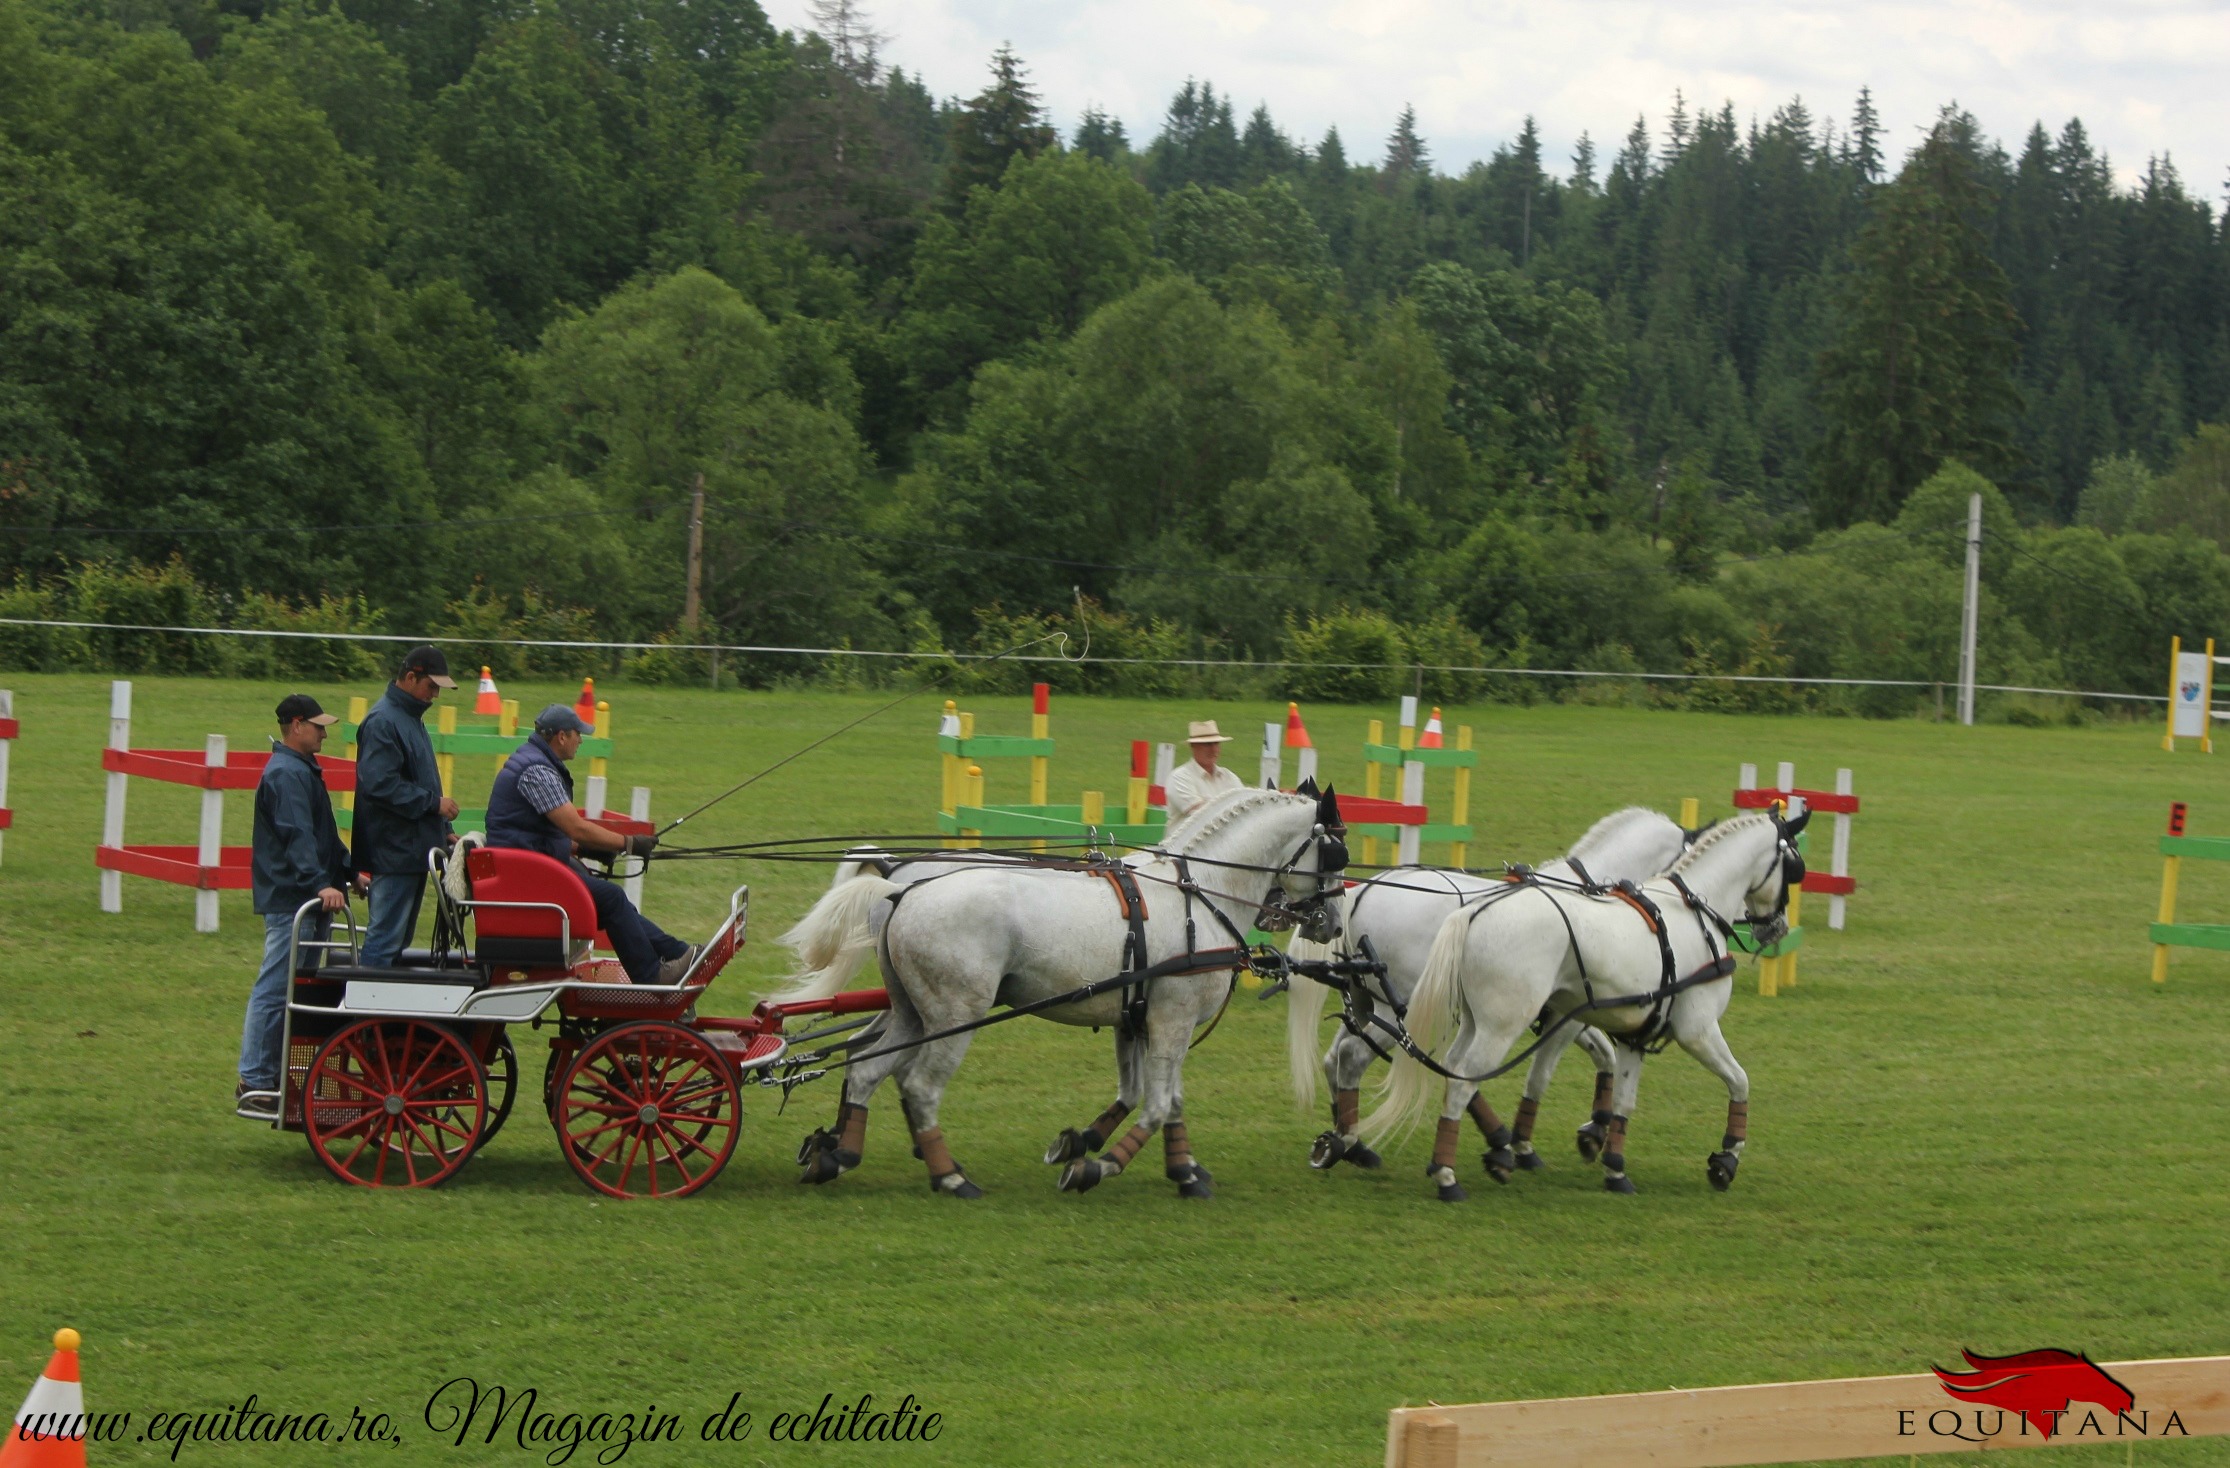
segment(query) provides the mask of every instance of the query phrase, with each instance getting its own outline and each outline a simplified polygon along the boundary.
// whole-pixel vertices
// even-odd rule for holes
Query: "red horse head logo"
[[[1999,1357],[1983,1357],[1963,1349],[1962,1356],[1975,1371],[1954,1372],[1932,1367],[1947,1393],[1955,1398],[2010,1410],[2024,1417],[2047,1439],[2054,1435],[2059,1414],[2065,1412],[2073,1400],[2094,1403],[2120,1414],[2134,1407],[2133,1394],[2084,1355],[2059,1349],[2043,1349]]]

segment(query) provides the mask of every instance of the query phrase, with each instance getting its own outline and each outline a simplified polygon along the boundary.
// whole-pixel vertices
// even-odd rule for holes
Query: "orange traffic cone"
[[[1287,719],[1283,740],[1284,747],[1296,749],[1311,749],[1313,745],[1303,722],[1297,703],[1289,702]]]
[[[80,1339],[77,1331],[66,1328],[57,1331],[54,1338],[56,1350],[43,1375],[35,1382],[0,1447],[0,1468],[84,1468],[86,1461],[84,1446],[85,1419],[77,1356]]]
[[[580,694],[573,709],[583,723],[594,726],[596,710],[596,701],[593,678],[585,677]]]
[[[1436,706],[1432,708],[1425,728],[1419,737],[1417,744],[1418,749],[1436,749],[1444,747],[1440,708]]]
[[[474,710],[476,714],[501,716],[502,708],[499,692],[488,665],[483,665],[480,676]]]

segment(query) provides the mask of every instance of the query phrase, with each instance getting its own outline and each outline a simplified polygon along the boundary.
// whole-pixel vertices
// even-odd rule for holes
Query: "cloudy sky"
[[[1846,121],[1859,86],[1869,85],[1899,153],[1949,99],[1962,103],[2013,150],[2038,118],[2053,130],[2078,115],[2126,181],[2140,173],[2148,154],[2170,153],[2190,190],[2220,204],[2230,152],[2230,5],[2221,0],[1845,0],[1719,0],[1719,4],[1654,5],[1628,0],[914,0],[868,2],[892,63],[923,74],[938,95],[970,94],[981,88],[986,56],[1006,40],[1024,57],[1065,133],[1088,102],[1119,116],[1139,144],[1153,137],[1169,96],[1189,75],[1212,81],[1244,113],[1263,101],[1286,130],[1311,142],[1337,124],[1351,158],[1375,157],[1403,104],[1414,104],[1439,166],[1454,172],[1512,139],[1528,112],[1537,117],[1551,159],[1566,159],[1583,130],[1609,153],[1640,111],[1659,126],[1678,88],[1694,107],[1731,101],[1745,121],[1800,93],[1815,113]],[[778,26],[807,26],[805,0],[763,0]]]

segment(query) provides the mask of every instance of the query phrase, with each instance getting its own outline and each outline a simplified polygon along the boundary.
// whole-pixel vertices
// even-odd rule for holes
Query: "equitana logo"
[[[1924,1430],[1932,1435],[1982,1443],[2001,1436],[2053,1438],[2186,1436],[2190,1435],[2174,1409],[2156,1424],[2148,1410],[2139,1409],[2132,1392],[2083,1354],[2053,1347],[1997,1357],[1980,1356],[1967,1349],[1960,1353],[1972,1371],[1961,1372],[1932,1367],[1946,1394],[1962,1403],[1962,1410],[1942,1409],[1929,1414]],[[1900,1435],[1918,1435],[1924,1425],[1913,1422],[1916,1412],[1900,1412]]]

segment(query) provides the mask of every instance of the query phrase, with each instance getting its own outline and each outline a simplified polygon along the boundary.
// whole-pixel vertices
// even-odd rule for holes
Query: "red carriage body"
[[[732,893],[729,915],[678,984],[632,985],[615,959],[594,957],[595,913],[587,888],[571,867],[536,852],[475,846],[463,850],[466,897],[451,895],[444,855],[432,858],[439,901],[434,952],[405,954],[392,968],[361,967],[353,917],[345,940],[303,941],[315,902],[297,912],[282,1091],[245,1098],[276,1126],[302,1130],[319,1161],[340,1180],[369,1187],[438,1185],[453,1176],[508,1120],[521,1077],[507,1025],[553,1021],[541,1096],[569,1165],[592,1188],[615,1197],[688,1195],[711,1182],[732,1155],[741,1122],[743,1087],[761,1081],[786,1050],[783,1021],[800,1014],[860,1012],[888,1007],[883,990],[861,991],[803,1004],[762,1004],[742,1019],[698,1016],[698,998],[744,942],[749,890]]]

